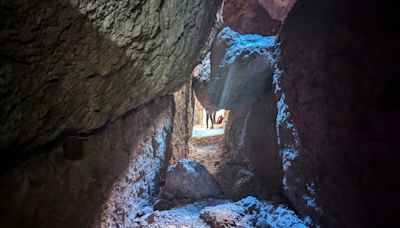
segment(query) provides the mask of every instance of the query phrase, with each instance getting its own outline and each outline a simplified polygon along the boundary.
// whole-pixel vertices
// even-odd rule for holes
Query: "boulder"
[[[204,107],[212,110],[219,109],[235,109],[252,102],[263,93],[268,84],[271,85],[272,81],[271,52],[276,40],[276,36],[262,37],[264,36],[250,34],[242,35],[234,31],[228,27],[224,27],[219,33],[212,46],[211,53],[205,57],[202,63],[202,69],[194,81],[194,87],[197,97]]]
[[[163,193],[164,197],[169,199],[176,198],[187,198],[200,199],[210,197],[215,197],[220,196],[221,192],[215,179],[207,170],[204,166],[194,161],[184,159],[175,164],[168,168],[166,175],[165,184],[165,188]]]
[[[261,201],[251,195],[236,202],[228,202],[214,206],[206,207],[200,211],[200,217],[209,225],[213,228],[238,227],[292,227],[305,228],[306,224],[292,211],[281,205],[276,206],[267,201]]]

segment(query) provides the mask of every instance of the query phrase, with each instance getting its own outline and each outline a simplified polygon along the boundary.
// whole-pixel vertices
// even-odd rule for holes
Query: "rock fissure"
[[[171,228],[206,227],[391,227],[393,218],[397,218],[399,185],[397,178],[399,122],[397,65],[396,12],[387,12],[388,5],[380,2],[352,0],[218,0],[214,1],[190,0],[78,0],[5,0],[0,3],[0,227],[167,227]],[[392,17],[388,22],[383,16]]]

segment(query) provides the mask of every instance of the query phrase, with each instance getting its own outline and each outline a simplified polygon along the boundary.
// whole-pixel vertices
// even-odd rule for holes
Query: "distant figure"
[[[206,126],[208,129],[208,121],[210,118],[211,124],[211,129],[213,129],[213,123],[214,125],[213,118],[213,112],[209,110],[206,109]]]
[[[224,119],[223,115],[220,115],[217,120],[216,123],[217,124],[221,124]]]
[[[213,121],[216,125],[217,123],[217,119],[216,118],[217,112],[214,111],[213,113],[212,111]]]

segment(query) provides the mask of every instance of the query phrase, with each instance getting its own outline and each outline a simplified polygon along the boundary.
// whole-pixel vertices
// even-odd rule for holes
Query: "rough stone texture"
[[[247,123],[250,115],[249,108],[251,105],[245,106],[241,109],[235,110],[230,110],[230,117],[227,122],[224,135],[225,139],[225,147],[231,158],[235,163],[244,166],[250,166],[250,163],[248,155],[245,151],[249,152],[249,148],[250,144],[246,143],[248,139],[247,134],[247,130],[248,128]],[[259,125],[262,125],[261,121]]]
[[[399,18],[393,7],[382,2],[372,1],[332,1],[300,0],[290,12],[280,35],[281,49],[277,72],[275,76],[278,106],[278,125],[281,152],[284,157],[285,178],[283,182],[286,194],[300,213],[310,215],[312,219],[324,227],[385,227],[397,224],[399,199],[398,165],[400,161],[398,141],[400,125],[398,63],[397,65],[399,44],[396,40],[399,28]]]
[[[136,210],[150,203],[150,197],[156,190],[156,182],[159,170],[169,156],[166,149],[172,126],[172,97],[167,97],[156,101],[144,107],[139,111],[131,112],[95,134],[86,137],[74,138],[81,141],[81,157],[75,156],[73,160],[66,156],[71,139],[59,143],[49,150],[41,149],[41,153],[27,160],[14,169],[0,175],[0,214],[2,218],[0,222],[0,227],[114,227],[119,226],[126,227],[130,222],[130,215],[134,215]]]
[[[258,4],[264,8],[274,20],[284,21],[287,16],[287,15],[293,6],[295,4],[296,0],[257,0]]]
[[[264,90],[267,83],[268,79],[272,78],[272,68],[269,56],[270,51],[275,41],[275,36],[265,37],[257,35],[242,35],[232,30],[226,26],[218,35],[212,46],[210,56],[210,60],[206,61],[207,55],[202,62],[204,70],[201,71],[199,76],[195,78],[193,83],[196,95],[204,107],[211,110],[226,109],[237,109],[244,105],[252,102],[260,96]]]
[[[179,161],[178,163],[168,168],[166,175],[164,189],[163,194],[165,197],[170,199],[175,198],[186,198],[199,199],[211,197],[218,197],[221,193],[215,179],[207,170],[204,166],[194,161],[184,159]]]
[[[200,217],[205,221],[213,228],[238,227],[262,227],[260,228],[271,227],[275,228],[282,227],[288,227],[307,228],[306,224],[300,219],[297,216],[293,211],[287,209],[281,205],[277,206],[272,205],[270,202],[257,200],[255,197],[251,196],[244,198],[237,202],[229,202],[221,204],[215,206],[207,207],[200,211]]]
[[[223,15],[224,21],[224,25],[232,27],[236,31],[243,33],[258,34],[266,36],[271,35],[276,35],[280,30],[282,23],[290,9],[296,0],[225,0],[224,3]]]
[[[191,82],[186,84],[178,91],[173,94],[174,98],[174,119],[171,139],[170,143],[171,155],[170,164],[173,164],[186,157],[189,151],[189,140],[192,134],[193,123],[194,119],[193,115],[194,111],[194,93],[191,87]]]
[[[158,96],[167,94],[188,78],[213,25],[219,1],[180,1],[147,0],[135,1],[62,0],[56,1],[48,0],[18,1],[2,1],[0,5],[1,18],[0,35],[0,150],[3,157],[1,166],[4,167],[9,159],[15,157],[27,148],[44,144],[63,134],[89,133],[120,117],[128,111],[148,102]]]
[[[194,92],[194,117],[193,124],[196,125],[203,127],[205,127],[205,115],[204,108],[199,101]]]
[[[276,134],[276,111],[275,97],[272,88],[272,81],[262,96],[255,102],[237,110],[231,110],[225,132],[225,144],[230,157],[234,163],[243,166],[248,167],[260,178],[267,184],[269,193],[278,193],[281,189],[281,181],[283,176],[282,169],[282,162],[279,153]]]

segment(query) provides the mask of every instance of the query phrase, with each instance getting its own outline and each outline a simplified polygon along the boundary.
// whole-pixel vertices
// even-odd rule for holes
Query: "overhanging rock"
[[[218,109],[237,109],[243,105],[252,103],[256,98],[260,96],[267,87],[267,85],[272,83],[272,50],[276,40],[275,36],[264,37],[259,35],[251,34],[239,34],[228,27],[224,27],[218,35],[212,46],[211,53],[207,54],[203,60],[202,65],[202,69],[199,74],[194,80],[194,86],[197,97],[205,108],[213,110]]]

